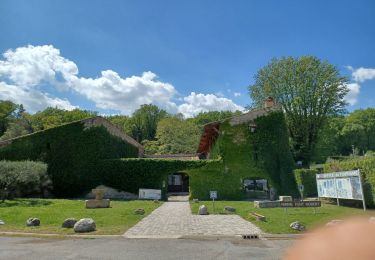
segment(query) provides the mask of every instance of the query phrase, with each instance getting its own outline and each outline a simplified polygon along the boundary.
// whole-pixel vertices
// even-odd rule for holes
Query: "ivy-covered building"
[[[198,156],[204,160],[209,159],[217,161],[201,168],[189,170],[190,182],[190,192],[192,198],[208,199],[210,190],[217,190],[219,199],[271,198],[279,194],[295,194],[296,186],[293,175],[294,161],[289,146],[289,142],[286,124],[283,112],[274,102],[272,98],[267,98],[263,108],[254,109],[244,114],[223,120],[206,124],[197,150]]]
[[[97,167],[98,162],[107,159],[132,158],[143,157],[144,151],[143,146],[129,136],[124,133],[104,118],[98,116],[66,124],[56,127],[11,139],[0,142],[0,160],[23,160],[42,161],[48,163],[48,173],[53,183],[53,192],[57,197],[76,196],[81,194],[94,187],[91,187],[99,182],[100,176],[95,176],[94,171]]]
[[[274,105],[272,99],[268,99],[263,108],[255,109],[241,115],[205,125],[198,147],[197,154],[189,155],[150,156],[144,155],[144,147],[102,117],[89,118],[5,141],[0,142],[0,160],[23,160],[42,161],[48,163],[48,173],[53,183],[53,194],[58,197],[75,197],[84,195],[91,189],[101,184],[127,192],[138,193],[138,188],[148,188],[161,189],[164,199],[167,192],[189,192],[191,198],[208,199],[210,190],[218,190],[218,199],[270,198],[277,193],[286,195],[295,193],[296,187],[292,172],[294,163],[289,147],[287,130],[284,115],[278,106]]]

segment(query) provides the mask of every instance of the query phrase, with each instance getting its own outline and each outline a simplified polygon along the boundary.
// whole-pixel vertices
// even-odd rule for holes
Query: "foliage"
[[[161,159],[133,158],[123,159],[102,160],[96,163],[92,170],[95,177],[87,180],[91,182],[90,185],[94,187],[101,184],[118,189],[134,193],[138,193],[139,188],[144,188],[161,189],[165,196],[168,175],[181,171],[189,171],[187,170],[201,167],[212,162],[203,160],[192,161]]]
[[[152,104],[143,105],[133,113],[131,120],[131,129],[132,133],[131,136],[139,142],[141,142],[146,139],[149,140],[154,140],[156,135],[156,131],[158,122],[163,118],[167,116],[167,111],[163,110]]]
[[[242,112],[240,111],[230,112],[232,111],[210,111],[208,112],[202,112],[195,116],[194,118],[188,119],[188,121],[192,121],[195,124],[199,126],[202,126],[206,124],[211,122],[223,120],[235,116],[242,114]]]
[[[4,134],[7,129],[9,123],[19,112],[20,114],[20,109],[23,109],[22,105],[20,106],[17,105],[10,101],[4,101],[0,100],[0,137]]]
[[[121,115],[112,115],[114,116],[109,116],[105,118],[108,120],[122,131],[130,136],[132,135],[132,128],[131,123],[132,125],[131,119],[129,116]]]
[[[0,137],[0,141],[11,139],[20,136],[25,135],[31,133],[27,130],[29,129],[23,125],[22,122],[18,121],[19,122],[12,122],[8,125],[7,129],[4,134]]]
[[[48,107],[45,110],[38,112],[31,116],[30,120],[32,125],[33,130],[36,131],[43,130],[59,126],[63,124],[88,118],[96,116],[97,113],[89,111],[84,110],[76,109],[69,111],[57,108]]]
[[[303,195],[304,197],[308,197],[317,196],[317,191],[316,176],[319,172],[318,170],[314,169],[296,169],[295,171],[294,169],[294,174],[296,182],[299,185],[303,185],[304,187]]]
[[[6,198],[12,198],[16,196],[23,196],[33,194],[41,194],[48,189],[50,189],[51,183],[47,174],[47,165],[41,162],[23,161],[12,162],[10,161],[0,161],[0,193],[4,194],[0,199],[4,200]]]
[[[7,225],[0,225],[0,232],[10,231],[13,232],[22,232],[64,234],[75,234],[73,229],[62,228],[61,225],[66,218],[74,218],[78,219],[85,218],[93,218],[96,223],[96,231],[92,234],[120,235],[133,226],[143,218],[147,216],[162,203],[157,204],[152,201],[142,201],[138,200],[132,201],[117,201],[111,200],[111,208],[93,210],[84,208],[84,201],[80,200],[46,199],[16,199],[11,201],[6,200],[5,202],[0,204],[1,219],[5,221]],[[37,217],[42,221],[40,227],[26,227],[25,222],[30,216]],[[145,209],[145,215],[138,215],[134,214],[134,209],[141,208]]]
[[[199,127],[193,123],[176,117],[168,117],[161,120],[158,124],[156,136],[157,140],[158,146],[156,153],[161,154],[168,154],[191,153],[195,153],[197,148],[201,132]],[[145,143],[149,145],[153,145],[155,143]],[[147,146],[145,150],[150,150]]]
[[[347,160],[341,161],[333,161],[324,165],[324,172],[348,171],[351,170],[360,169],[361,174],[363,183],[363,187],[365,195],[366,204],[371,207],[375,207],[375,200],[374,202],[375,194],[375,157],[360,157],[359,158],[355,158]]]
[[[236,213],[244,219],[252,222],[259,227],[266,233],[279,234],[298,233],[301,231],[297,231],[290,228],[290,223],[297,220],[306,226],[307,231],[312,230],[320,225],[322,225],[334,219],[342,219],[349,216],[364,216],[369,217],[374,215],[374,210],[368,210],[365,212],[360,208],[352,208],[326,204],[322,204],[322,207],[316,208],[315,212],[313,208],[288,208],[287,211],[283,208],[255,208],[251,202],[245,201],[216,201],[215,204],[216,214],[223,213],[223,208],[226,206],[231,206],[236,208]],[[213,206],[211,201],[202,201],[199,203],[190,203],[193,214],[197,214],[199,205],[203,204],[207,206],[210,214],[214,214]],[[257,221],[248,213],[255,212],[266,217],[266,221]]]
[[[356,110],[346,116],[333,117],[329,117],[326,123],[319,133],[319,140],[316,146],[315,152],[312,160],[318,163],[323,163],[329,157],[343,155],[345,156],[354,154],[357,155],[362,155],[371,150],[375,150],[375,109],[371,108]]]
[[[310,164],[311,157],[318,139],[318,132],[324,124],[327,116],[343,112],[343,110],[346,104],[344,98],[348,91],[346,78],[341,76],[337,68],[327,62],[322,62],[318,58],[310,56],[303,56],[299,58],[288,57],[279,59],[274,59],[266,66],[259,71],[255,77],[255,83],[249,87],[251,97],[257,106],[261,106],[266,98],[270,96],[276,99],[277,103],[281,104],[286,114],[287,123],[292,142],[295,160],[300,160],[306,165]]]
[[[319,139],[316,145],[314,153],[312,157],[312,161],[319,163],[324,163],[328,157],[343,154],[348,154],[347,147],[348,147],[347,142],[342,134],[342,130],[345,124],[345,116],[339,116],[337,117],[329,117],[319,133]],[[348,148],[351,149],[351,147]]]
[[[135,147],[112,135],[103,127],[92,127],[85,130],[82,122],[74,122],[63,126],[49,129],[16,139],[9,145],[0,148],[0,159],[15,160],[38,160],[48,163],[48,173],[53,183],[53,194],[59,197],[70,197],[79,195],[94,187],[90,185],[92,168],[95,168],[96,162],[102,159],[120,158],[127,157],[138,157],[138,148]]]
[[[345,125],[342,130],[342,135],[350,142],[350,146],[352,145],[360,151],[364,153],[369,150],[375,150],[375,108],[369,108],[364,110],[360,109],[354,111],[346,117]]]
[[[294,163],[289,148],[287,130],[282,112],[275,112],[265,116],[261,117],[256,120],[257,128],[255,133],[250,132],[247,124],[231,126],[227,120],[220,125],[220,134],[211,152],[211,158],[220,160],[198,169],[189,170],[190,181],[190,193],[193,198],[208,199],[209,190],[217,190],[219,199],[243,199],[245,195],[242,182],[246,178],[264,178],[268,180],[270,186],[275,188],[279,192],[292,195],[296,194],[296,187],[292,173]]]

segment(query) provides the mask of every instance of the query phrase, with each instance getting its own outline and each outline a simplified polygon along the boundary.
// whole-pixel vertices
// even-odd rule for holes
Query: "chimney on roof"
[[[274,106],[275,106],[275,102],[273,98],[271,97],[267,97],[264,102],[264,108],[270,108]]]

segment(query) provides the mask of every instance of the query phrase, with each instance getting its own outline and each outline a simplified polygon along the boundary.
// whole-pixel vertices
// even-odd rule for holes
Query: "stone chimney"
[[[267,97],[264,102],[264,108],[270,108],[274,106],[275,106],[275,102],[273,98],[271,97]]]

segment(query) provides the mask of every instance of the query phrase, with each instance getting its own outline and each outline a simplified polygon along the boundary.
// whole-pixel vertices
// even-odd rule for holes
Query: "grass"
[[[346,207],[327,204],[322,204],[322,207],[316,209],[316,214],[313,208],[289,208],[286,210],[283,208],[254,208],[253,202],[239,201],[215,201],[215,213],[213,209],[212,201],[201,201],[197,203],[192,202],[190,203],[193,214],[197,214],[199,206],[203,204],[207,206],[210,214],[223,214],[223,210],[224,206],[231,206],[236,208],[236,214],[260,227],[264,232],[276,234],[296,233],[298,232],[289,227],[290,223],[294,221],[299,221],[306,226],[307,230],[311,229],[319,225],[326,223],[331,220],[336,219],[342,219],[342,218],[354,215],[359,216],[375,216],[375,210],[368,210],[364,213],[363,209]],[[248,213],[255,212],[266,217],[266,222],[261,221],[257,221]]]
[[[73,229],[69,229],[61,228],[61,225],[64,220],[71,217],[78,219],[83,218],[93,218],[96,223],[97,230],[89,234],[109,234],[114,235],[123,234],[124,232],[150,213],[160,205],[150,201],[111,201],[111,208],[86,209],[83,200],[47,199],[16,199],[14,200],[7,200],[0,204],[0,219],[4,221],[6,225],[0,225],[0,232],[5,231],[11,231],[37,233],[70,234],[74,234]],[[27,227],[25,223],[29,217],[36,217],[40,219],[41,223],[40,227]],[[144,208],[146,213],[143,215],[135,215],[134,210],[138,208]]]

